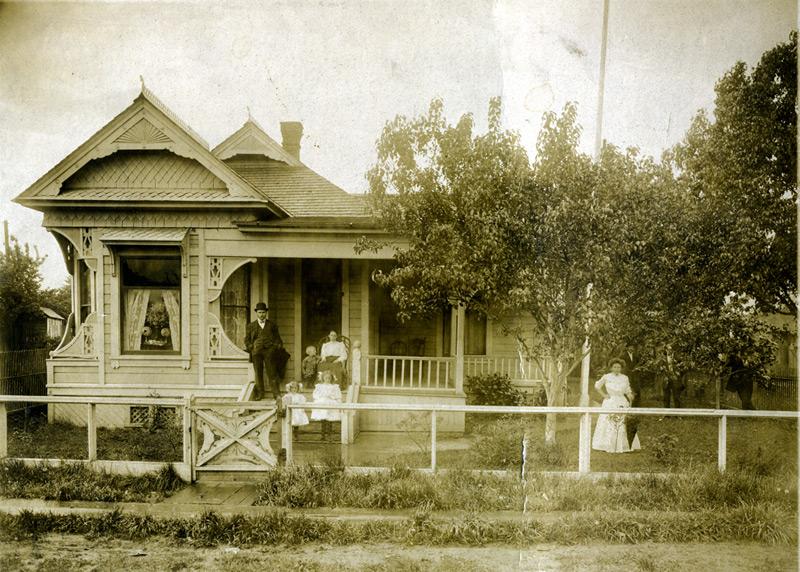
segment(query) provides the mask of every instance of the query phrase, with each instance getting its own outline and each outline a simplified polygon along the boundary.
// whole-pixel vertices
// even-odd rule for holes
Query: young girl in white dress
[[[319,373],[321,379],[320,383],[317,383],[312,396],[314,404],[338,404],[342,403],[342,394],[341,389],[330,371],[323,371]],[[311,420],[317,421],[321,421],[322,440],[329,440],[331,431],[330,421],[339,421],[341,417],[339,410],[326,409],[326,410],[313,409],[311,415]]]
[[[286,389],[287,393],[281,398],[284,406],[291,404],[305,404],[307,401],[304,395],[300,394],[300,386],[295,380],[286,385]],[[299,432],[299,427],[310,424],[305,409],[291,409],[291,421],[294,437],[296,438]]]
[[[617,414],[599,414],[592,441],[592,449],[613,453],[622,453],[641,449],[637,434],[629,444],[625,420],[625,413],[621,412]],[[633,399],[633,392],[628,377],[621,373],[624,364],[621,359],[614,359],[610,362],[611,372],[604,375],[595,383],[595,387],[604,397],[602,408],[615,408],[628,409]]]

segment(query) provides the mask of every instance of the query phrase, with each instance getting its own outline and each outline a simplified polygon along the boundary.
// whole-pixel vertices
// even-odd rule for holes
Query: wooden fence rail
[[[531,415],[564,414],[580,416],[579,447],[579,473],[587,475],[590,471],[591,441],[591,416],[599,414],[620,414],[620,408],[584,407],[538,407],[529,406],[515,407],[418,404],[343,404],[332,405],[310,404],[288,404],[287,418],[291,417],[291,409],[314,409],[337,410],[343,413],[354,411],[390,411],[429,412],[431,417],[431,463],[430,470],[437,471],[437,413],[481,413]],[[800,413],[787,411],[751,411],[704,409],[639,408],[633,410],[637,416],[709,417],[718,419],[718,468],[722,473],[727,469],[727,418],[800,419]],[[291,431],[285,445],[287,453],[286,458],[287,465],[292,463],[293,452]]]

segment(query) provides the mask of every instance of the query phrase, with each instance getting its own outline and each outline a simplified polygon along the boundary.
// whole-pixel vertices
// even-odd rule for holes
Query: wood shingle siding
[[[183,193],[189,198],[206,198],[203,192],[211,192],[212,196],[207,198],[218,199],[228,195],[226,184],[197,161],[178,156],[168,151],[157,151],[121,151],[109,156],[93,160],[63,183],[61,193],[88,191],[83,198],[109,199],[117,197],[120,190],[132,192],[143,190],[155,190],[169,194],[171,198],[180,199]],[[221,195],[213,191],[223,191]]]

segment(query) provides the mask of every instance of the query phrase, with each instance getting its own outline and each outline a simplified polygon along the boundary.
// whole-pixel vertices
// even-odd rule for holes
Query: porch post
[[[458,304],[457,308],[456,333],[456,352],[455,375],[455,388],[457,393],[463,393],[464,369],[464,334],[465,312],[465,308],[463,304]]]

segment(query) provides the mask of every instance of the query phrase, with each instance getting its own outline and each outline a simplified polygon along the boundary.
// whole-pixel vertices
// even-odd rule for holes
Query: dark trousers
[[[750,383],[743,383],[737,387],[736,391],[741,401],[742,409],[747,410],[756,410],[752,402],[753,386],[752,380]]]
[[[264,377],[266,369],[266,376],[274,398],[278,401],[280,396],[279,378],[270,353],[264,353],[252,354],[251,357],[255,373],[255,385],[252,400],[258,400],[263,399],[266,394],[266,386]]]
[[[663,400],[665,408],[670,408],[671,397],[676,408],[681,408],[681,394],[684,388],[684,387],[681,381],[677,379],[670,379],[665,382],[663,388]]]

